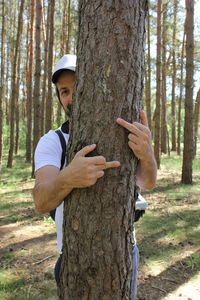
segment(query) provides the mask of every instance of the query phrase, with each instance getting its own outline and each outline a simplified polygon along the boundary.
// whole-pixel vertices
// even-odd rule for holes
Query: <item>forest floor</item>
[[[140,260],[138,290],[138,300],[200,300],[200,172],[199,158],[194,161],[194,185],[180,185],[181,169],[181,159],[174,155],[169,158],[164,156],[159,174],[156,188],[150,193],[145,194],[149,207],[143,218],[136,224],[138,245],[140,250]],[[0,244],[0,300],[57,300],[57,295],[53,272],[54,265],[57,258],[57,251],[55,229],[54,224],[47,215],[43,216],[37,214],[34,209],[31,192],[34,182],[30,177],[30,165],[23,163],[23,156],[18,156],[13,169],[2,168],[0,175],[0,233],[1,237]]]

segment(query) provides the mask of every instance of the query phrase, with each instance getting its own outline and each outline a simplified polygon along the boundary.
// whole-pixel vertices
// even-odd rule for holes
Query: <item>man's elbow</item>
[[[36,188],[34,188],[32,192],[32,194],[35,206],[35,210],[40,214],[43,214],[48,212],[48,211],[43,204],[43,200],[42,202],[39,196]]]

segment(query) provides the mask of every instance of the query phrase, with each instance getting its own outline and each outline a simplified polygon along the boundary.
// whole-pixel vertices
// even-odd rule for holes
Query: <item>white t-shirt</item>
[[[51,130],[49,132],[42,137],[41,138],[38,143],[35,152],[35,171],[36,171],[43,167],[52,165],[60,169],[62,150],[61,143],[59,137],[55,131]],[[57,239],[58,251],[60,255],[62,252],[62,236],[63,214],[63,201],[56,209],[55,219],[57,235]],[[69,139],[69,134],[67,134],[62,131],[62,132],[67,144]],[[66,166],[66,161],[65,164]]]

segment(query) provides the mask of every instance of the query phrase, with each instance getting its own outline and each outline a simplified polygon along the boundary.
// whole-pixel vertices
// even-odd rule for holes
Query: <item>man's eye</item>
[[[65,91],[62,91],[61,95],[68,95],[69,93],[69,91],[67,90],[63,90]]]

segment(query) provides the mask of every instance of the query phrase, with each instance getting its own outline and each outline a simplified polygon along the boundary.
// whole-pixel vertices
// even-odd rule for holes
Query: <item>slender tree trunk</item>
[[[31,162],[32,154],[32,136],[33,120],[32,111],[33,105],[32,100],[33,96],[32,93],[33,89],[32,87],[33,67],[33,61],[34,57],[33,50],[34,47],[33,42],[33,36],[34,20],[35,0],[31,0],[30,5],[30,26],[29,45],[28,50],[29,56],[29,60],[27,78],[27,99],[26,103],[27,119],[27,125],[26,146],[26,162]]]
[[[68,14],[67,12],[68,20],[68,30],[67,34],[66,49],[66,53],[70,53],[70,44],[71,28],[71,0],[68,0]]]
[[[148,7],[147,25],[147,48],[148,46],[147,55],[146,72],[147,73],[146,76],[146,96],[145,98],[146,102],[146,106],[148,122],[150,130],[151,130],[151,60],[150,43],[150,12],[149,14],[150,7]]]
[[[46,90],[47,88],[47,84],[48,66],[48,56],[49,46],[48,48],[49,42],[49,29],[50,23],[49,19],[50,15],[50,1],[48,4],[47,20],[46,27],[46,31],[44,34],[43,32],[43,37],[46,37],[44,41],[44,67],[43,65],[44,71],[43,75],[42,92],[41,111],[41,135],[43,135],[45,131],[45,119],[46,111],[45,109],[48,104],[48,100],[46,103],[47,94]],[[43,31],[44,33],[45,28],[44,19],[44,15],[43,17]],[[43,8],[43,16],[45,12],[44,11],[44,5]]]
[[[6,104],[5,102],[6,110],[5,108],[6,114],[6,125],[9,125],[10,118],[9,114],[10,115],[8,100],[9,98],[9,90],[8,86],[9,82],[9,68],[10,54],[9,54],[10,52],[8,44],[6,48],[7,49],[6,52],[6,72],[5,87],[6,91],[5,92],[5,100]]]
[[[69,155],[69,161],[73,158],[75,153],[86,144],[97,143],[96,154],[104,155],[107,160],[118,159],[121,163],[121,168],[117,170],[108,170],[103,179],[98,181],[93,187],[74,190],[66,200],[64,214],[63,257],[61,271],[61,280],[60,299],[108,299],[112,300],[125,299],[131,299],[132,243],[134,196],[134,171],[137,163],[127,144],[127,131],[116,125],[116,118],[120,116],[130,122],[139,119],[139,111],[141,104],[143,85],[144,57],[145,29],[145,20],[147,5],[147,1],[102,2],[101,7],[98,1],[90,0],[81,0],[80,5],[80,27],[78,49],[77,84],[73,105],[73,115],[71,127],[71,137]]]
[[[181,114],[183,98],[183,89],[184,83],[183,76],[184,58],[185,40],[185,25],[184,27],[183,40],[182,44],[181,57],[181,67],[180,84],[180,91],[178,105],[178,125],[177,142],[177,154],[180,155],[181,153]]]
[[[33,153],[41,135],[40,119],[41,113],[41,94],[40,89],[41,83],[40,85],[41,77],[41,34],[42,14],[42,4],[41,0],[37,0],[36,3],[36,9],[35,30],[35,67],[34,84],[33,98],[34,108],[34,116],[33,137]],[[32,172],[32,177],[34,174],[34,167],[33,165]]]
[[[173,35],[172,48],[173,46],[172,55],[173,68],[172,75],[172,92],[171,111],[171,121],[172,139],[172,151],[176,151],[176,112],[175,114],[176,100],[175,90],[176,84],[176,50],[175,52],[176,46],[176,36],[177,18],[177,0],[174,0],[174,10],[173,17],[174,15],[173,26]]]
[[[19,98],[20,80],[20,60],[21,62],[20,54],[20,50],[19,48],[19,53],[17,63],[17,76],[15,88],[15,97],[16,105],[15,112],[16,116],[15,120],[16,124],[15,137],[15,155],[19,154],[18,153],[19,147],[19,121],[20,117],[19,106]]]
[[[46,105],[46,110],[45,127],[45,131],[47,132],[51,129],[52,125],[52,114],[53,110],[52,103],[52,69],[53,57],[53,53],[54,33],[54,13],[55,1],[53,0],[49,2],[50,8],[49,13],[50,11],[49,22],[49,37],[48,56],[48,89]]]
[[[182,177],[182,183],[188,184],[192,184],[192,162],[194,149],[193,130],[193,86],[194,82],[193,78],[194,66],[193,58],[194,54],[194,14],[194,0],[186,0],[186,31],[186,85],[185,108],[185,114],[184,137],[184,147],[183,154]]]
[[[167,2],[165,3],[163,3],[162,9],[163,13],[163,17],[162,36],[162,101],[161,120],[161,152],[166,154],[167,152],[167,131],[166,112],[166,74],[167,70],[166,53],[166,40],[167,28],[166,24],[167,20]]]
[[[157,163],[158,169],[160,166],[160,120],[161,118],[160,113],[160,109],[161,89],[161,12],[162,0],[158,0],[157,3],[157,49],[156,76],[156,104],[155,117],[155,121],[154,148],[154,152]]]
[[[11,168],[13,163],[14,141],[15,123],[15,104],[16,106],[15,97],[16,79],[17,61],[19,53],[20,37],[21,39],[23,20],[23,13],[25,0],[21,0],[19,15],[18,20],[18,26],[16,42],[14,52],[13,66],[12,73],[11,90],[10,109],[10,137],[9,142],[10,146],[9,151],[7,166],[9,168]]]
[[[2,20],[1,39],[1,67],[0,86],[0,170],[1,168],[2,163],[3,145],[3,100],[5,96],[4,83],[4,73],[5,67],[4,69],[5,59],[5,19],[5,5],[4,0],[2,0]]]
[[[192,158],[195,158],[197,150],[197,145],[198,133],[199,123],[200,107],[200,90],[199,88],[196,98],[194,112],[194,157]]]

